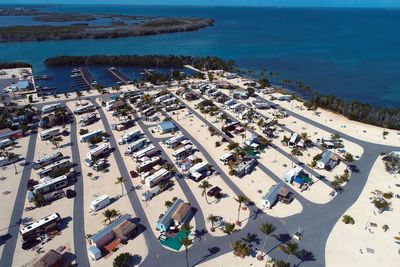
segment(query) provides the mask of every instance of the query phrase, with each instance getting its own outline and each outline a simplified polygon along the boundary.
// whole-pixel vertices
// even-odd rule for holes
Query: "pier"
[[[116,84],[122,84],[126,85],[131,84],[134,82],[130,79],[117,68],[115,67],[110,67],[112,68],[107,68],[107,71],[112,78],[118,83]]]
[[[93,80],[93,79],[90,74],[88,68],[84,67],[80,67],[80,68],[75,69],[71,72],[73,73],[71,76],[74,80],[77,85],[79,90],[88,90],[95,89],[95,87],[97,84],[97,82]]]

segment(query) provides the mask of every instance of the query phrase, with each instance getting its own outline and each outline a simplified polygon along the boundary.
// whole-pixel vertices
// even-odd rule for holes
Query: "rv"
[[[280,95],[282,96],[278,96],[278,100],[283,101],[289,101],[293,98],[292,97],[291,95]]]
[[[28,194],[28,201],[31,202],[34,200],[34,194],[38,193],[44,194],[56,191],[64,188],[68,186],[69,182],[68,178],[66,175],[62,175],[62,176],[52,179],[46,181],[42,183],[36,184],[38,185],[33,186],[33,190],[32,192],[33,194]]]
[[[256,108],[259,109],[268,109],[270,107],[268,103],[266,102],[256,102],[255,105]]]
[[[146,172],[148,171],[161,162],[161,158],[157,156],[156,156],[154,157],[153,157],[148,160],[143,162],[138,165],[137,164],[136,170],[139,172]]]
[[[156,104],[157,103],[161,103],[161,102],[170,98],[171,98],[171,95],[170,94],[166,94],[161,96],[160,96],[155,99]]]
[[[166,144],[168,148],[173,148],[180,144],[182,141],[186,139],[186,138],[183,134],[179,134],[179,135],[173,137],[165,141],[165,145]]]
[[[74,114],[79,115],[80,115],[87,112],[93,111],[95,110],[95,106],[93,104],[89,103],[88,104],[81,106],[77,107],[74,111]]]
[[[185,145],[185,146],[178,149],[172,153],[172,155],[176,160],[180,160],[185,158],[193,154],[194,150],[192,145],[190,144]]]
[[[6,157],[4,156],[2,157],[0,157],[0,167],[8,165],[12,163],[13,162]]]
[[[150,144],[150,145],[144,148],[139,151],[134,153],[132,156],[133,160],[136,162],[140,161],[142,158],[146,157],[150,157],[155,156],[158,152],[154,145],[152,144]]]
[[[7,139],[0,140],[0,149],[4,148],[13,144],[14,143],[13,140],[7,138]]]
[[[155,112],[155,108],[151,106],[152,107],[149,107],[145,109],[142,111],[141,112],[141,116],[143,116],[147,117],[153,115]]]
[[[61,128],[50,128],[52,129],[45,130],[40,133],[39,136],[42,141],[51,139],[53,137],[57,135],[61,132]]]
[[[42,109],[42,114],[45,114],[50,113],[62,107],[63,106],[59,103],[55,103],[57,104],[52,104],[43,106]]]
[[[208,170],[209,166],[208,162],[204,161],[199,163],[198,163],[190,168],[189,171],[191,176],[197,181],[199,181],[203,176],[203,172],[206,170]]]
[[[139,149],[140,149],[145,145],[147,144],[148,140],[147,138],[143,138],[134,142],[127,146],[126,154],[131,154]]]
[[[291,147],[296,147],[298,142],[299,142],[300,137],[299,134],[295,133],[293,133],[288,143],[288,146]]]
[[[227,131],[233,131],[231,130],[235,129],[236,126],[239,125],[239,122],[235,121],[230,122],[228,123],[223,125],[222,127],[222,131],[226,132]]]
[[[89,125],[93,123],[97,120],[97,114],[95,113],[93,113],[91,114],[87,116],[86,116],[80,120],[81,124],[81,126],[85,126]]]
[[[265,207],[269,209],[272,208],[272,207],[278,199],[279,192],[282,187],[282,185],[281,183],[277,183],[270,188],[267,193],[263,198],[262,196],[261,205],[263,207]]]
[[[106,159],[100,159],[97,161],[92,166],[93,170],[96,171],[100,171],[104,170],[107,166],[107,162]]]
[[[37,171],[37,175],[41,178],[48,176],[50,173],[58,169],[69,167],[70,167],[71,163],[68,159],[64,159],[53,163],[46,167],[44,167]]]
[[[162,101],[162,105],[164,106],[168,106],[172,104],[176,101],[176,98],[174,97],[170,97],[172,98],[169,98],[165,100]]]
[[[140,135],[141,137],[142,133],[140,130],[135,130],[137,131],[128,132],[130,133],[125,134],[119,139],[118,144],[121,145],[135,141]]]
[[[55,162],[63,157],[63,155],[61,152],[57,152],[49,155],[46,155],[40,158],[32,163],[32,167],[36,170],[40,168],[44,167]]]
[[[153,175],[148,176],[145,180],[145,184],[149,187],[151,188],[155,186],[161,181],[169,178],[170,172],[163,168],[154,173]]]
[[[45,217],[40,220],[30,224],[20,229],[20,232],[22,236],[22,240],[24,241],[33,240],[37,239],[38,237],[51,231],[58,230],[58,225],[61,219],[60,215],[58,213],[54,213],[50,215]]]
[[[100,210],[109,205],[111,201],[108,195],[103,195],[99,197],[90,202],[90,207],[92,211],[96,212]]]
[[[225,164],[224,165],[228,164],[229,161],[234,160],[234,155],[230,152],[227,153],[220,157],[220,159],[219,159],[221,163]]]
[[[93,161],[101,157],[105,154],[109,152],[110,148],[111,148],[109,143],[103,143],[103,144],[91,150],[87,153],[87,157],[88,159]]]
[[[88,133],[81,136],[80,137],[80,142],[87,142],[93,138],[99,136],[101,136],[103,132],[103,130],[99,129]]]

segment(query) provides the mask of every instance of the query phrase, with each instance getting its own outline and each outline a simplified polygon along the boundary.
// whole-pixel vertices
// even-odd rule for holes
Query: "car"
[[[68,199],[73,198],[76,196],[76,192],[74,190],[70,189],[69,189],[67,190],[66,191],[66,196]]]
[[[84,162],[85,166],[90,167],[95,163],[93,161],[89,159],[85,159]]]
[[[93,149],[97,147],[99,145],[95,144],[89,144],[88,148],[89,146],[89,149]]]
[[[207,196],[211,197],[216,196],[223,190],[217,186],[216,186],[212,188],[207,192]]]
[[[104,142],[108,142],[109,141],[108,137],[104,136],[102,136],[102,141]]]
[[[130,174],[131,178],[135,178],[138,177],[138,173],[132,170],[131,172],[130,170]]]

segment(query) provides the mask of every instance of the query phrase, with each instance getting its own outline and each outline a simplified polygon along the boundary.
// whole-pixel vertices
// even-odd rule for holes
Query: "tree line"
[[[0,62],[0,69],[4,69],[19,68],[30,68],[32,67],[31,64],[23,62]]]
[[[202,57],[197,57],[178,55],[120,55],[116,56],[98,55],[94,55],[90,56],[60,56],[48,58],[43,62],[47,66],[73,66],[96,65],[121,66],[159,67],[173,67],[177,68],[186,65],[192,65],[196,68],[219,69],[230,71],[234,68],[235,62],[231,60],[224,60],[220,58],[212,56]]]

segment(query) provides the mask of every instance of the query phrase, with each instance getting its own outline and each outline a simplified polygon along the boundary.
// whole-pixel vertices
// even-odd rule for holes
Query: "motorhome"
[[[282,96],[278,96],[278,100],[283,101],[289,101],[293,98],[292,97],[291,95],[280,95]]]
[[[141,163],[137,165],[136,170],[139,172],[144,172],[148,171],[161,162],[161,158],[157,156],[153,157],[148,160]]]
[[[22,240],[24,241],[33,240],[37,239],[38,237],[51,231],[58,230],[58,225],[61,220],[61,218],[59,214],[58,213],[54,213],[50,215],[45,217],[40,220],[27,225],[20,229],[20,232],[22,236]]]
[[[155,112],[155,108],[151,106],[152,107],[149,107],[145,109],[142,111],[141,112],[141,116],[143,116],[147,117],[153,115]]]
[[[99,160],[95,162],[92,166],[92,169],[95,171],[100,171],[104,170],[107,166],[108,163],[107,163],[106,159],[99,159]]]
[[[8,158],[8,157],[2,156],[4,157],[0,157],[0,167],[8,165],[12,163],[13,161]]]
[[[52,154],[42,156],[42,157],[32,163],[32,167],[36,170],[40,168],[44,167],[55,162],[63,157],[63,155],[61,152],[57,152]]]
[[[125,134],[119,139],[118,144],[121,145],[132,142],[139,138],[142,134],[141,130],[137,130]]]
[[[38,193],[45,194],[59,190],[64,188],[68,186],[69,185],[69,181],[67,175],[63,175],[56,178],[48,180],[42,183],[33,186],[33,190],[28,192],[28,201],[30,202],[34,201],[34,195]],[[33,192],[30,195],[29,192]]]
[[[155,156],[158,152],[154,145],[152,144],[150,144],[150,145],[144,148],[139,151],[135,152],[132,156],[133,160],[136,162],[140,161],[142,158],[146,157],[150,157]]]
[[[153,174],[145,178],[145,183],[147,186],[151,188],[155,186],[160,182],[164,180],[169,178],[170,174],[169,171],[163,168],[160,169]]]
[[[256,108],[259,109],[267,109],[271,106],[266,102],[256,102],[255,105]]]
[[[57,135],[61,132],[61,128],[57,127],[58,128],[53,128],[46,130],[42,131],[39,135],[39,136],[42,141],[51,139],[53,137]]]
[[[171,94],[166,94],[161,96],[160,96],[155,99],[156,104],[157,103],[160,103],[165,100],[171,98]]]
[[[7,139],[0,140],[0,149],[4,148],[13,144],[14,143],[13,140],[7,138]]]
[[[229,163],[227,162],[234,160],[234,155],[230,152],[227,153],[221,156],[219,160],[221,160],[219,161],[225,165]]]
[[[88,104],[77,107],[74,111],[74,114],[78,115],[85,114],[83,113],[94,111],[96,109],[94,105],[90,103],[88,103]]]
[[[131,154],[136,151],[140,149],[145,145],[147,144],[148,140],[147,138],[142,138],[132,143],[127,146],[126,154]]]
[[[293,133],[288,143],[288,146],[291,147],[296,147],[298,142],[299,142],[300,138],[299,134],[295,133]]]
[[[186,145],[176,150],[172,153],[172,155],[175,159],[176,160],[180,160],[185,158],[189,156],[194,153],[193,145],[189,144]]]
[[[227,123],[222,126],[222,131],[226,132],[227,131],[233,131],[231,130],[235,129],[236,126],[240,124],[239,123],[238,121],[233,121],[228,123]]]
[[[87,142],[92,139],[92,138],[97,137],[102,135],[103,131],[102,129],[98,129],[88,133],[81,136],[80,137],[80,142]]]
[[[182,141],[186,139],[186,138],[183,134],[179,134],[179,135],[173,137],[165,141],[165,145],[166,144],[168,148],[173,148],[180,144]]]
[[[208,170],[209,168],[209,164],[207,161],[203,161],[203,162],[198,163],[190,168],[189,171],[190,174],[192,178],[193,178],[197,181],[204,177],[204,171]]]
[[[108,153],[111,148],[109,143],[104,143],[99,146],[91,150],[87,153],[87,158],[90,160],[95,161],[95,160],[100,158],[101,157],[105,154]]]
[[[97,118],[97,114],[95,113],[93,113],[89,115],[84,117],[80,120],[81,124],[81,126],[86,126],[91,124],[95,122],[96,122]]]
[[[169,98],[165,100],[164,100],[161,102],[163,106],[168,106],[172,104],[176,101],[176,98],[174,97],[170,97],[172,98]]]
[[[111,201],[110,202],[110,197],[107,195],[103,195],[99,197],[90,202],[90,207],[92,211],[96,212],[100,210],[109,205]]]
[[[46,114],[54,111],[62,107],[61,103],[55,103],[57,104],[44,105],[42,108],[42,114]]]
[[[58,169],[69,167],[70,167],[71,163],[68,159],[64,159],[55,162],[47,166],[42,168],[37,171],[37,175],[41,178],[48,176],[50,173]]]

